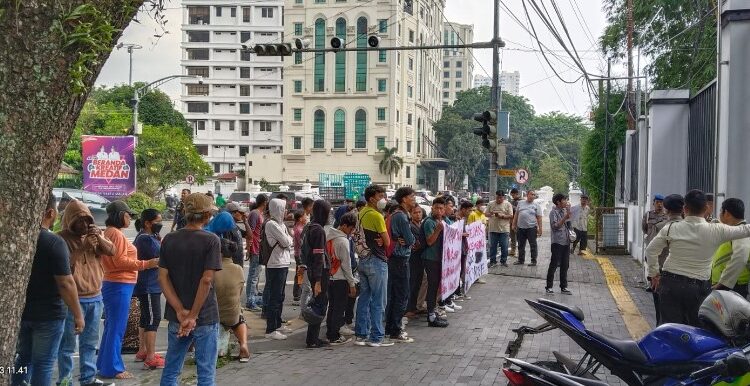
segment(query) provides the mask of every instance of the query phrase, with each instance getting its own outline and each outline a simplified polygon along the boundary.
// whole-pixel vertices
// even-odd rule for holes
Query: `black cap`
[[[131,210],[127,204],[123,201],[119,201],[114,201],[110,203],[106,206],[106,210],[107,214],[113,214],[121,212],[126,212],[133,216],[137,214]]]
[[[671,194],[664,198],[663,205],[666,210],[672,212],[682,212],[684,205],[684,199],[681,195],[677,194]]]

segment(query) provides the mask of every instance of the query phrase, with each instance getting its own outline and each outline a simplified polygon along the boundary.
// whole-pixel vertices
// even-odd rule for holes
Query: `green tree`
[[[389,183],[392,184],[392,179],[393,175],[398,173],[401,169],[403,165],[403,159],[397,155],[398,150],[396,147],[388,148],[384,147],[379,150],[383,153],[383,157],[379,164],[379,169],[382,174],[388,175],[389,179]]]
[[[476,188],[481,186],[480,182],[485,182],[487,173],[483,173],[485,178],[478,181],[477,177],[480,172],[477,166],[487,159],[487,154],[482,147],[479,137],[468,131],[462,131],[453,137],[445,150],[446,155],[450,162],[450,168],[447,174],[448,181],[453,188],[462,186],[464,176],[468,176],[470,188]]]
[[[569,187],[570,177],[564,161],[558,157],[545,157],[534,167],[530,167],[531,178],[528,184],[535,189],[538,189],[545,186],[549,186],[553,189],[555,193],[567,193]]]

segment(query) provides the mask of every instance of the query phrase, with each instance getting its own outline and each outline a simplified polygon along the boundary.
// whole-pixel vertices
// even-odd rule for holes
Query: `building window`
[[[241,50],[240,53],[241,53],[240,60],[243,61],[250,61],[251,59],[251,52],[248,50]]]
[[[295,80],[294,83],[294,92],[297,93],[301,93],[302,91],[302,81],[300,80]]]
[[[450,92],[443,92],[443,97],[445,98],[449,98],[450,96]]]
[[[447,88],[446,89],[450,87],[450,82],[446,81],[444,81],[443,84],[443,88]]]
[[[297,122],[303,121],[302,120],[302,109],[300,108],[294,108],[293,111],[293,120]]]
[[[386,85],[387,87],[386,79],[378,79],[378,92],[386,92]]]
[[[301,23],[294,23],[294,35],[297,36],[302,36],[303,30],[303,24]]]
[[[325,52],[315,52],[314,75],[314,92],[323,92],[325,89]],[[326,28],[324,19],[320,18],[315,21],[315,48],[320,49],[325,48],[325,30]]]
[[[345,149],[345,135],[346,131],[345,116],[345,112],[339,108],[334,114],[334,149]]]
[[[457,78],[462,78],[462,71],[456,71],[455,76]]]
[[[443,77],[446,78],[450,78],[450,72],[448,71],[444,71],[444,73]]]
[[[239,156],[242,157],[243,157],[249,153],[249,146],[244,146],[240,145],[239,148]]]
[[[208,145],[196,145],[195,147],[199,155],[203,156],[207,156],[208,154]]]
[[[251,8],[249,7],[244,7],[242,8],[243,12],[243,22],[248,23],[251,21]]]
[[[234,131],[235,129],[235,122],[236,121],[232,120],[227,122],[229,122],[229,129],[230,131]]]
[[[444,68],[450,68],[450,62],[448,61],[444,61]]]
[[[238,105],[240,105],[240,114],[250,114],[250,103],[244,102],[242,102]]]
[[[274,16],[274,8],[272,7],[261,7],[261,17],[264,18],[273,18]]]
[[[214,173],[220,173],[221,169],[221,163],[215,163],[213,164],[214,168]]]
[[[208,86],[207,84],[188,84],[187,87],[188,95],[196,95],[207,96],[209,95],[209,91]]]
[[[462,68],[462,66],[463,62],[461,61],[457,61],[456,64],[456,68]]]
[[[388,19],[379,19],[378,23],[379,27],[379,33],[386,33],[388,28]]]
[[[246,120],[241,120],[243,121],[240,121],[241,132],[241,136],[249,136],[250,130],[250,121]]]
[[[386,119],[386,108],[377,108],[377,120],[380,121],[385,121]]]
[[[235,17],[237,16],[236,7],[231,7],[230,10],[230,15],[231,17]]]
[[[271,132],[272,130],[272,122],[268,121],[260,121],[259,124],[259,131],[262,132]]]
[[[240,85],[240,96],[250,96],[250,86],[248,85]]]
[[[303,0],[295,0],[295,3],[298,4],[303,4]]]
[[[197,76],[208,77],[209,75],[209,68],[207,67],[187,67],[187,73],[188,75]]]
[[[414,43],[415,37],[415,33],[414,31],[410,29],[409,32],[409,41],[410,43]]]
[[[412,113],[408,113],[407,116],[407,125],[412,125],[412,117],[413,117]]]
[[[313,148],[318,149],[323,149],[325,141],[325,113],[321,110],[316,110],[314,114]]]
[[[208,113],[209,111],[209,106],[208,102],[187,102],[187,111],[190,113]]]
[[[205,48],[206,49],[192,49],[192,48],[186,50],[188,55],[188,60],[209,60],[209,49]]]
[[[411,86],[407,86],[407,97],[409,98],[413,98],[413,87]]]
[[[294,137],[293,138],[293,149],[296,150],[300,150],[302,147],[302,137],[296,136]]]
[[[461,81],[458,81],[455,83],[455,87],[458,88],[462,88],[462,83]]]
[[[298,64],[297,65],[302,63],[302,52],[295,52],[294,55],[294,64]]]
[[[413,58],[410,57],[408,60],[408,70],[413,71],[414,69],[414,62]]]
[[[406,141],[406,149],[407,153],[411,153],[412,151],[412,141]]]
[[[241,31],[240,33],[241,39],[241,43],[245,43],[247,41],[251,39],[251,32],[247,31]]]
[[[217,17],[221,17],[222,15],[222,7],[217,6],[216,8],[215,6],[216,15]]]
[[[367,140],[367,115],[364,109],[358,109],[355,114],[355,149],[361,149],[366,148]]]
[[[316,5],[317,4],[321,4],[326,3],[326,0],[315,0]]]
[[[367,62],[368,52],[364,51],[359,51],[356,56],[357,60],[356,71],[356,91],[367,91]],[[367,47],[367,22],[368,24],[367,18],[363,16],[357,20],[357,48],[363,48]]]
[[[335,92],[342,92],[346,91],[346,60],[347,52],[337,52],[335,55]],[[335,27],[336,36],[343,41],[346,41],[346,34],[347,24],[345,19],[339,18],[336,22],[336,29]]]
[[[406,166],[405,177],[407,178],[411,178],[411,170],[410,166]]]
[[[215,120],[214,123],[214,130],[216,131],[220,131],[221,129],[221,121],[217,120]]]
[[[398,109],[396,112],[396,121],[397,123],[400,122],[400,112]]]
[[[188,42],[209,42],[209,39],[210,35],[209,31],[187,31],[186,33],[188,38]]]
[[[250,67],[240,67],[240,78],[246,79],[251,77],[250,76],[251,71]]]
[[[387,51],[383,50],[380,50],[379,53],[379,62],[382,63],[386,63],[387,59]]]
[[[376,137],[377,149],[379,150],[385,148],[385,137]]]
[[[204,25],[210,23],[210,7],[206,6],[188,6],[189,20],[189,24],[194,25]]]

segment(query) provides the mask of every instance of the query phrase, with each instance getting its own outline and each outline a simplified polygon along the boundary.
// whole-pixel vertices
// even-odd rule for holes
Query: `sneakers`
[[[275,330],[283,334],[289,334],[295,331],[286,326],[283,326]]]
[[[355,332],[347,326],[342,326],[339,331],[340,334],[342,335],[351,336],[355,334]]]
[[[156,354],[152,360],[146,360],[143,362],[146,369],[151,369],[149,370],[158,369],[163,369],[165,366],[165,359],[157,354]]]
[[[545,288],[545,292],[548,294],[554,294],[554,291],[550,288]]]
[[[535,262],[531,262],[531,263],[527,265],[529,266],[535,266],[538,264]]]
[[[310,344],[310,343],[307,344],[307,348],[323,348],[330,347],[331,345],[331,343],[327,341],[323,340],[318,340],[318,342]]]
[[[443,328],[448,327],[449,324],[447,320],[440,318],[435,318],[435,320],[431,321],[428,320],[428,326],[431,327],[438,327]]]
[[[508,265],[506,262],[502,262],[502,263],[499,264],[503,267],[506,267],[507,269]]]
[[[522,261],[517,261],[512,264],[514,265],[522,265],[526,264]]]
[[[446,312],[453,313],[457,311],[452,307],[446,304],[446,305],[438,307],[440,309]]]
[[[389,340],[384,340],[380,342],[374,342],[368,341],[366,344],[367,346],[372,347],[389,347],[394,345],[395,343]]]
[[[390,337],[391,341],[398,343],[413,343],[415,339],[408,337],[408,335],[404,332],[403,331],[400,335],[396,336],[392,336]]]
[[[492,262],[492,261],[488,263],[488,268],[492,268],[498,265],[497,264],[496,262]]]
[[[293,306],[300,306],[300,304],[299,300],[295,300],[291,303],[292,305]]]
[[[367,338],[359,337],[355,337],[354,344],[354,345],[359,346],[366,346],[367,342]]]
[[[265,334],[265,338],[267,339],[278,340],[286,340],[287,338],[287,336],[277,330],[273,332]]]
[[[82,386],[115,386],[115,383],[111,382],[104,382],[98,379],[94,379],[94,381],[90,383],[86,384],[82,384]]]
[[[572,295],[572,292],[570,291],[566,288],[562,288],[561,291],[562,294],[571,295]]]
[[[352,341],[352,338],[348,337],[340,336],[339,338],[333,341],[330,341],[330,345],[333,346],[337,346],[346,344]]]
[[[452,308],[456,311],[458,311],[462,310],[463,307],[458,305],[454,303],[451,303],[450,306]]]
[[[439,317],[446,318],[447,316],[447,312],[439,307],[435,310],[437,316]]]

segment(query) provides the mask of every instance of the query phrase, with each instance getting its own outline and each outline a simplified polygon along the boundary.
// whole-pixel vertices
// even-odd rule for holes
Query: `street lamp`
[[[122,42],[115,45],[118,50],[126,47],[129,55],[129,86],[132,85],[132,77],[133,59],[132,55],[134,49],[140,49],[144,48],[141,45],[128,43],[122,43]]]
[[[174,79],[183,78],[197,78],[199,84],[203,84],[203,76],[185,75],[171,75],[157,80],[134,90],[134,94],[131,103],[133,108],[132,125],[130,134],[136,135],[136,136],[141,134],[141,129],[138,123],[138,112],[140,100],[151,88],[156,88]]]

